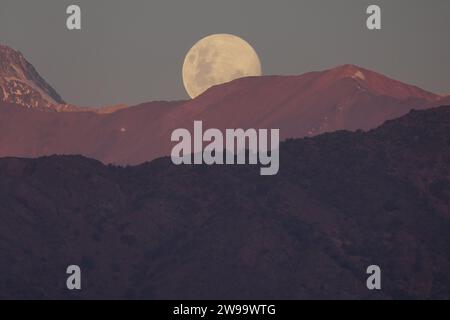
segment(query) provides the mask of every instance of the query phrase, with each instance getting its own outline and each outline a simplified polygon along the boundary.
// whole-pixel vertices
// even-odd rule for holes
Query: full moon
[[[256,52],[249,43],[239,37],[229,34],[215,34],[206,37],[197,42],[189,51],[186,56],[183,66],[183,80],[185,88],[190,97],[194,98],[201,94],[212,86],[224,83],[240,78],[250,76],[259,76],[262,74],[260,61]]]

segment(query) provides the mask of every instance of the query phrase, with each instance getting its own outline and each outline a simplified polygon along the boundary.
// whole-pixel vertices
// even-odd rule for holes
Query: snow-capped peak
[[[44,108],[53,109],[54,105],[65,104],[65,103],[58,93],[40,76],[36,70],[24,57],[20,52],[4,45],[0,45],[0,101],[12,103],[24,106],[30,108]]]

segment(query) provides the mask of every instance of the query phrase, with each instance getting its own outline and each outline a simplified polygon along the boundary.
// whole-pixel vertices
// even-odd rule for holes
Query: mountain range
[[[39,74],[20,52],[0,45],[0,298],[39,299],[302,299],[415,299],[450,299],[450,105],[450,96],[441,96],[354,65],[343,65],[332,69],[295,76],[271,76],[243,78],[211,88],[194,100],[144,103],[140,105],[88,108],[68,104]],[[191,129],[195,120],[202,120],[205,128],[280,128],[281,137],[279,174],[269,177],[260,175],[259,168],[251,165],[227,166],[175,166],[167,156],[171,150],[170,133],[177,128]],[[82,269],[82,291],[68,291],[66,287],[66,267],[75,264]],[[371,291],[366,288],[367,268],[376,264],[382,269],[382,290]]]
[[[255,166],[174,166],[167,157],[137,166],[117,167],[79,156],[54,156],[35,159],[0,158],[0,298],[51,299],[301,299],[450,299],[450,110],[449,106],[427,110],[415,111],[367,132],[339,131],[301,139],[288,139],[280,145],[280,172],[277,176],[263,177]],[[82,290],[73,292],[66,290],[66,267],[73,264],[80,265],[82,272]],[[382,271],[382,291],[366,289],[367,266],[379,265]],[[136,109],[176,109],[177,105],[144,106]],[[214,90],[201,99],[210,97]]]
[[[195,99],[186,101],[162,102],[152,102],[130,107],[123,105],[104,108],[87,108],[67,104],[38,74],[31,64],[18,52],[2,45],[0,54],[0,156],[35,157],[56,154],[77,154],[100,160],[104,163],[135,165],[169,154],[173,145],[170,141],[171,132],[178,128],[191,129],[195,120],[202,120],[205,127],[222,128],[279,128],[282,139],[308,137],[343,129],[351,130],[375,128],[387,120],[402,116],[412,109],[426,109],[450,103],[450,97],[441,96],[389,78],[378,73],[353,65],[345,65],[319,72],[312,72],[297,76],[269,76],[244,78],[211,88]]]

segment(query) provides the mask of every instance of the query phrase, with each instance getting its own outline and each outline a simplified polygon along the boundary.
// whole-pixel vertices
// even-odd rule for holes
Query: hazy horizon
[[[61,1],[43,0],[38,2],[3,0],[0,15],[0,42],[22,52],[25,56],[68,103],[86,106],[98,106],[125,103],[131,105],[154,100],[173,100],[188,99],[180,76],[185,55],[195,42],[207,35],[217,33],[230,33],[240,36],[253,46],[261,59],[263,75],[296,75],[330,68],[344,64],[354,64],[438,94],[450,94],[450,42],[445,40],[450,37],[450,1],[435,0],[432,7],[424,0],[373,1],[344,0],[340,1],[319,0],[291,1],[240,1],[214,2],[195,0],[188,3],[175,1],[155,1],[149,2],[134,0],[130,2],[98,0]],[[379,4],[382,9],[382,31],[370,31],[365,28],[365,8],[370,4]],[[79,4],[82,9],[82,31],[68,31],[65,27],[65,10],[69,4]]]

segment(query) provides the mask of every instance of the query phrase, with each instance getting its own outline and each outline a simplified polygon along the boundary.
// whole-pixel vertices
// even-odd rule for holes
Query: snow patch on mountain
[[[364,75],[361,71],[360,72],[359,70],[355,72],[351,77],[354,79],[359,79],[364,81],[366,79]]]

